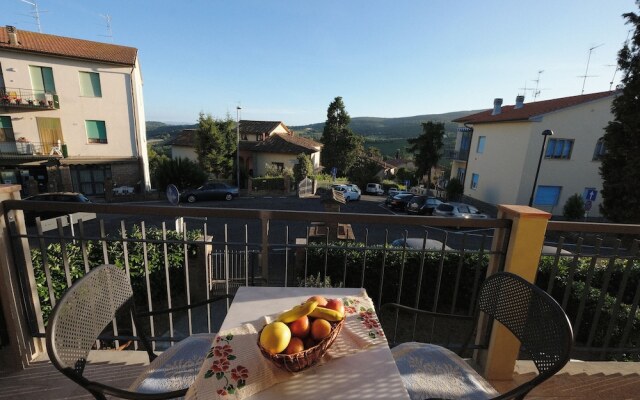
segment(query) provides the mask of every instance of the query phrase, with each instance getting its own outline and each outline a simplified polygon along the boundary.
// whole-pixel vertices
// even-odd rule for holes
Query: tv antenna
[[[583,78],[583,82],[581,94],[584,94],[584,90],[586,82],[587,77],[597,77],[594,75],[592,76],[588,75],[588,72],[591,55],[594,49],[598,48],[604,45],[604,43],[601,44],[590,48],[589,47],[589,51],[587,63],[585,73],[585,75],[581,76],[577,76]]]
[[[19,1],[21,1],[32,6],[34,10],[30,12],[31,16],[31,17],[35,19],[39,34],[43,32],[42,31],[40,19],[40,11],[38,7],[38,5],[35,1],[21,0]],[[45,11],[41,11],[43,12],[47,12],[46,9]]]
[[[533,92],[533,102],[535,102],[537,98],[543,90],[548,90],[548,88],[539,88],[539,83],[541,79],[541,74],[545,71],[543,70],[538,70],[537,74],[537,78],[533,80],[536,84],[535,88]]]
[[[111,15],[107,14],[103,15],[104,14],[100,14],[101,17],[105,19],[106,23],[107,33],[107,35],[99,35],[104,37],[108,37],[113,44],[113,35],[111,21]]]

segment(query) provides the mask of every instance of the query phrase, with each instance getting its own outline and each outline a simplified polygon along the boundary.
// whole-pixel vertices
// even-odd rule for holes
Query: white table
[[[278,384],[251,397],[251,399],[294,399],[317,400],[340,399],[409,399],[389,348],[385,345],[381,345],[339,359],[333,359],[330,363],[298,373],[294,379]],[[255,320],[263,316],[287,309],[313,295],[319,294],[329,298],[360,295],[362,289],[354,288],[240,287],[221,327],[221,331],[237,327],[243,323]]]

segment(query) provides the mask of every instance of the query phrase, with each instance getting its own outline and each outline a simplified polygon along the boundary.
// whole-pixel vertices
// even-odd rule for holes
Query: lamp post
[[[540,154],[539,160],[538,162],[535,176],[532,191],[528,206],[529,204],[530,208],[533,204],[534,196],[536,188],[539,173],[541,165],[542,158],[544,153],[545,144],[548,136],[550,136],[554,134],[552,130],[547,129],[542,132],[543,137],[543,141]]]
[[[240,189],[240,169],[239,156],[240,150],[239,146],[240,140],[239,118],[241,107],[237,105],[236,109],[237,113],[237,123],[236,127],[237,135],[237,151],[236,164],[237,168],[236,175],[237,180],[236,181],[238,188],[239,191]]]

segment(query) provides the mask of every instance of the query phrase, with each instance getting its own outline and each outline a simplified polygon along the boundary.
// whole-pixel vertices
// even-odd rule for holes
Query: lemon
[[[260,345],[271,354],[276,354],[280,353],[286,349],[291,339],[291,332],[288,326],[282,322],[273,322],[264,327],[260,337]]]

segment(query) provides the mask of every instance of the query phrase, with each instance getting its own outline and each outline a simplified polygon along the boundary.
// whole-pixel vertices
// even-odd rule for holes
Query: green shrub
[[[585,213],[585,204],[583,199],[580,195],[576,193],[570,197],[566,202],[563,209],[563,216],[569,220],[578,220],[584,217]]]
[[[262,177],[258,178],[254,178],[252,181],[252,185],[254,190],[263,191],[280,191],[284,190],[284,178],[280,177]]]
[[[189,188],[194,188],[198,187],[207,180],[207,175],[198,164],[185,158],[180,158],[176,159],[164,159],[158,162],[155,168],[154,179],[158,186],[158,190],[165,190],[168,185],[172,184],[176,185],[178,189],[183,190]]]
[[[461,181],[456,178],[452,178],[448,183],[446,189],[447,201],[456,201],[460,199],[463,194],[464,189]]]
[[[155,228],[146,228],[147,259],[152,300],[165,304],[166,298],[164,244],[160,242],[162,238],[162,230]],[[131,282],[135,298],[136,304],[144,309],[148,307],[144,264],[145,265],[143,242],[127,242],[127,249]],[[167,241],[177,241],[167,245],[167,256],[169,268],[169,278],[171,283],[172,297],[185,291],[184,269],[185,258],[182,235],[173,231],[167,231]],[[46,248],[47,263],[51,277],[51,285],[55,298],[59,299],[68,288],[63,261],[62,247],[60,243],[51,243]],[[38,247],[30,250],[38,294],[45,324],[52,310],[50,296],[43,264],[42,253]],[[80,242],[68,242],[65,246],[72,283],[86,273]],[[102,243],[98,241],[84,241],[89,270],[104,263]],[[124,249],[122,240],[109,238],[107,245],[108,261],[124,269]],[[142,230],[135,224],[127,236],[133,240],[142,240]],[[201,231],[187,231],[187,241],[194,241],[201,237]],[[187,248],[187,254],[190,258],[196,255],[197,246],[191,243]]]

